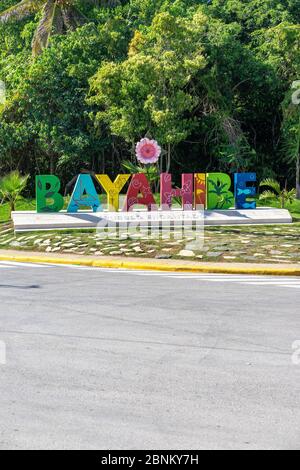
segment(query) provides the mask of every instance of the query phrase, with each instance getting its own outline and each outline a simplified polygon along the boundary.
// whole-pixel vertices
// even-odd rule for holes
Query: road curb
[[[59,258],[43,256],[8,255],[0,255],[0,261],[7,261],[25,263],[30,263],[64,265],[73,265],[87,267],[121,269],[172,272],[201,273],[236,274],[290,276],[300,276],[300,268],[281,268],[281,269],[263,266],[259,267],[251,267],[246,265],[242,266],[233,266],[231,267],[219,265],[221,266],[197,265],[186,265],[178,263],[174,264],[159,263],[138,261],[102,260]]]

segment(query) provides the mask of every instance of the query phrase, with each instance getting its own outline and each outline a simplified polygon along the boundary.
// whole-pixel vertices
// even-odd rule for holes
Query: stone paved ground
[[[229,227],[209,227],[205,229],[203,247],[199,242],[195,243],[195,238],[190,234],[186,237],[176,233],[176,239],[163,235],[159,238],[149,239],[145,233],[133,234],[130,238],[110,239],[102,239],[95,231],[81,232],[51,232],[27,233],[15,235],[11,227],[7,225],[0,225],[0,249],[26,250],[50,253],[61,253],[103,256],[145,257],[149,258],[174,259],[188,259],[202,261],[226,262],[273,263],[300,264],[300,251],[299,247],[300,231],[300,224],[281,226]]]

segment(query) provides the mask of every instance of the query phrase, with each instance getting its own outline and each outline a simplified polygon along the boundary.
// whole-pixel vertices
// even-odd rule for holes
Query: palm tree
[[[295,81],[292,85],[292,90],[297,90],[292,95],[292,99],[290,103],[290,93],[288,93],[287,98],[288,102],[284,101],[283,108],[284,115],[283,128],[283,149],[286,162],[290,164],[295,164],[296,174],[296,183],[297,199],[300,199],[300,106],[300,102],[299,98],[300,94],[300,81]]]
[[[41,19],[36,30],[32,43],[33,56],[39,55],[44,48],[48,47],[50,39],[53,34],[64,34],[75,29],[80,26],[85,22],[86,18],[75,5],[76,0],[22,0],[16,5],[9,8],[0,14],[0,21],[4,22],[13,19],[19,20],[38,12],[41,12]],[[108,6],[114,6],[119,3],[119,0],[106,0],[90,0],[83,0],[86,2]]]
[[[296,189],[288,190],[287,187],[281,190],[280,183],[273,179],[269,178],[264,180],[260,183],[260,187],[269,187],[270,189],[263,192],[260,196],[260,200],[275,200],[280,202],[280,207],[284,209],[287,203],[293,203],[296,197]]]
[[[298,122],[290,125],[289,130],[285,138],[285,143],[284,141],[283,149],[285,153],[285,159],[287,163],[291,163],[295,164],[296,182],[296,198],[300,200],[300,115]]]
[[[15,210],[16,206],[16,202],[20,199],[21,194],[26,187],[29,176],[22,176],[18,171],[14,171],[0,179],[0,192],[1,204],[5,202],[9,202],[10,212],[11,217],[11,212]]]

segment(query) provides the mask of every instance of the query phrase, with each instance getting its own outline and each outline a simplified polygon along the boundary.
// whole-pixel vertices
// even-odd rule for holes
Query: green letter
[[[57,176],[49,175],[40,175],[36,177],[36,202],[37,212],[40,213],[58,212],[62,210],[64,205],[64,200],[62,196],[59,192],[61,186],[60,181]],[[52,204],[49,204],[49,199],[52,200]]]
[[[232,192],[230,192],[231,184],[231,179],[229,175],[221,173],[211,173],[207,175],[207,210],[224,210],[232,208],[234,205],[234,196]]]

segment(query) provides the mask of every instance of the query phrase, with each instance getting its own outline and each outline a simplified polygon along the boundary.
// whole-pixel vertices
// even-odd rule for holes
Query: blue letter
[[[257,179],[256,177],[256,173],[237,173],[234,175],[235,189],[235,205],[236,209],[256,209],[256,201],[249,201],[249,198],[252,198],[256,196],[256,188],[252,186],[248,186],[247,183],[255,183]]]
[[[85,174],[79,175],[73,192],[71,198],[68,208],[68,213],[76,213],[80,206],[84,206],[91,207],[95,213],[102,210],[101,204],[97,193],[91,175]]]

